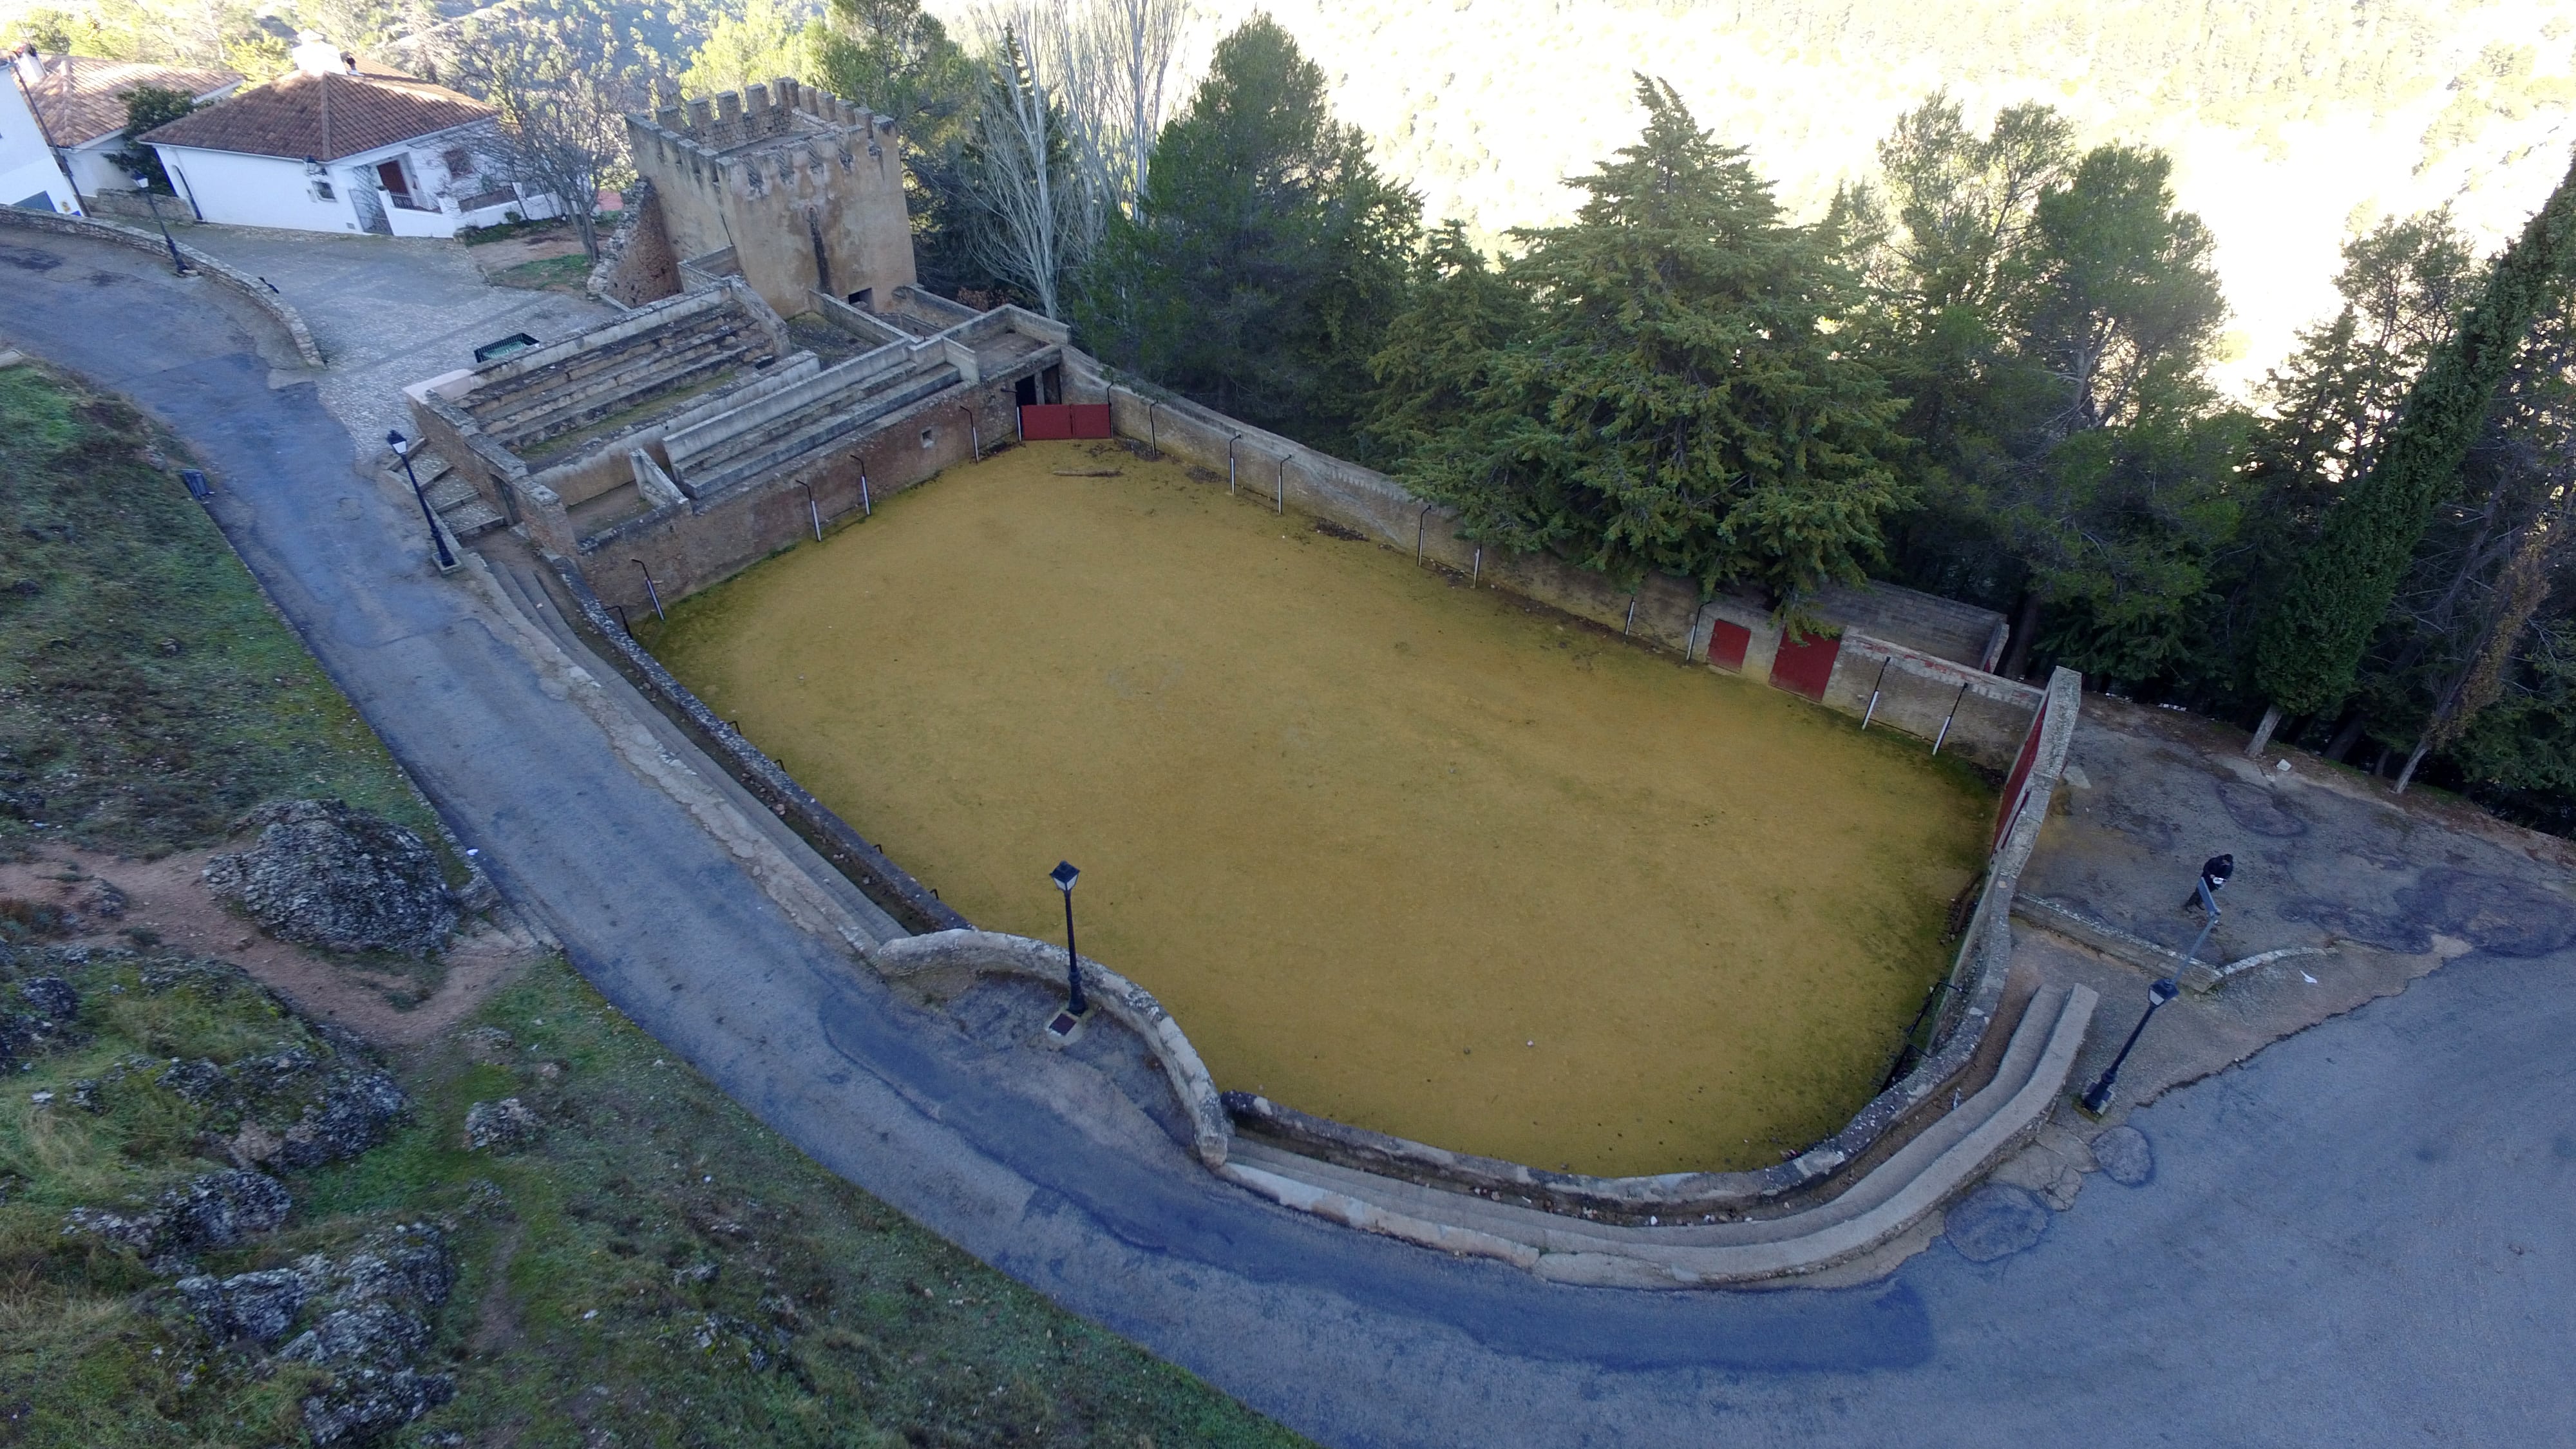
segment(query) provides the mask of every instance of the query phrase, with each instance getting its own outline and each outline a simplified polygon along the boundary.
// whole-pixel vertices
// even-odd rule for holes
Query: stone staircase
[[[432,509],[451,538],[461,543],[500,528],[506,523],[501,513],[481,496],[468,481],[437,454],[417,451],[410,460]],[[407,489],[411,484],[398,463],[389,473],[391,480]]]
[[[1672,1288],[1751,1282],[1816,1272],[1860,1256],[1898,1236],[1993,1167],[2045,1122],[2051,1107],[2063,1095],[2097,999],[2091,989],[2047,987],[2030,1002],[1993,1080],[1829,1200],[1778,1217],[1632,1225],[1602,1223],[1491,1197],[1425,1186],[1328,1163],[1246,1136],[1236,1137],[1220,1174],[1283,1205],[1448,1252],[1499,1259],[1551,1280],[1600,1286]]]

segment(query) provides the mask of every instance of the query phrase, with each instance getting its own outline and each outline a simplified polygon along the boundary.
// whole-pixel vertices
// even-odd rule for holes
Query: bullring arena
[[[2094,1004],[2084,987],[2011,990],[2009,916],[2074,731],[2081,681],[2063,669],[2042,689],[1995,675],[2005,622],[1991,612],[1878,584],[1824,589],[1790,610],[1656,575],[1629,589],[1547,558],[1493,553],[1385,476],[1112,376],[1056,323],[1006,305],[981,312],[923,293],[870,227],[815,232],[813,248],[691,250],[711,207],[878,205],[846,105],[788,88],[781,99],[666,111],[648,128],[660,169],[592,284],[624,317],[571,339],[515,339],[489,361],[408,388],[428,500],[458,539],[509,525],[549,563],[558,603],[609,663],[864,897],[875,920],[857,960],[936,1003],[981,975],[1018,976],[1032,1047],[1065,997],[1059,859],[1074,860],[1093,1046],[1160,1068],[1111,1075],[1210,1170],[1290,1207],[1573,1281],[1670,1288],[1812,1272],[1888,1241],[2028,1136],[2062,1087]]]
[[[1832,1132],[1869,1098],[1941,966],[1946,907],[1975,874],[1993,794],[1960,760],[1936,765],[1922,745],[1677,658],[1237,497],[1108,445],[1048,441],[943,474],[821,543],[792,550],[682,604],[650,645],[685,685],[971,919],[997,930],[1061,937],[1053,863],[1076,861],[1083,944],[1159,997],[1185,1026],[1220,1086],[1259,1092],[1310,1112],[1454,1149],[1608,1175],[1761,1165]]]

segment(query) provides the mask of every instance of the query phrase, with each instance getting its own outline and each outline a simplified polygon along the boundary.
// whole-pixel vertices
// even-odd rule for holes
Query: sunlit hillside
[[[2449,201],[2483,240],[2497,240],[2542,201],[2576,141],[2576,78],[2570,75],[2575,0],[1599,0],[1272,0],[1266,5],[1334,77],[1340,111],[1378,138],[1384,164],[1422,190],[1431,216],[1462,215],[1485,235],[1562,218],[1573,203],[1561,181],[1636,134],[1633,71],[1671,79],[1706,124],[1751,151],[1795,209],[1819,211],[1838,180],[1864,175],[1891,120],[1936,86],[1947,86],[1977,116],[2017,100],[2045,99],[2077,118],[2089,139],[2148,139],[2176,155],[2181,198],[2213,226],[2242,349],[2232,380],[2250,381],[2289,347],[2293,331],[2329,309],[2337,246],[2354,223]],[[1204,0],[1211,35],[1256,9],[1255,0]]]

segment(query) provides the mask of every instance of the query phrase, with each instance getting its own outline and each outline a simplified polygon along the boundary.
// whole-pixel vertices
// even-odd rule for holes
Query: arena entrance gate
[[[1057,404],[1053,405],[1035,404],[1019,407],[1020,430],[1024,440],[1105,439],[1113,437],[1110,406],[1106,405]]]
[[[1770,679],[1773,686],[1822,702],[1839,655],[1840,637],[1812,633],[1794,642],[1784,633],[1771,670]]]

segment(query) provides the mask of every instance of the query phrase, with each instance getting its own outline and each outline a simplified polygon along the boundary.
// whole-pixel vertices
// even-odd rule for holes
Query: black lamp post
[[[148,206],[162,234],[176,273],[183,276],[187,274],[187,268],[164,219],[158,213],[157,198],[151,189],[148,176],[138,173],[132,176],[136,189],[146,196]]]
[[[457,565],[414,471],[409,457],[410,443],[398,430],[389,430],[385,440],[402,463],[428,527],[442,571],[454,569]]]
[[[1087,1001],[1079,968],[1075,944],[1072,893],[1080,872],[1068,862],[1062,860],[1050,873],[1049,878],[1063,894],[1067,924],[1069,993],[1068,1012],[1078,1018],[1087,1014]]]
[[[2110,1065],[2080,1099],[2084,1110],[2097,1116],[2103,1112],[2110,1098],[2118,1072],[2154,1014],[2180,993],[2176,980],[2165,978],[2153,982],[2149,989],[2149,1006]]]

